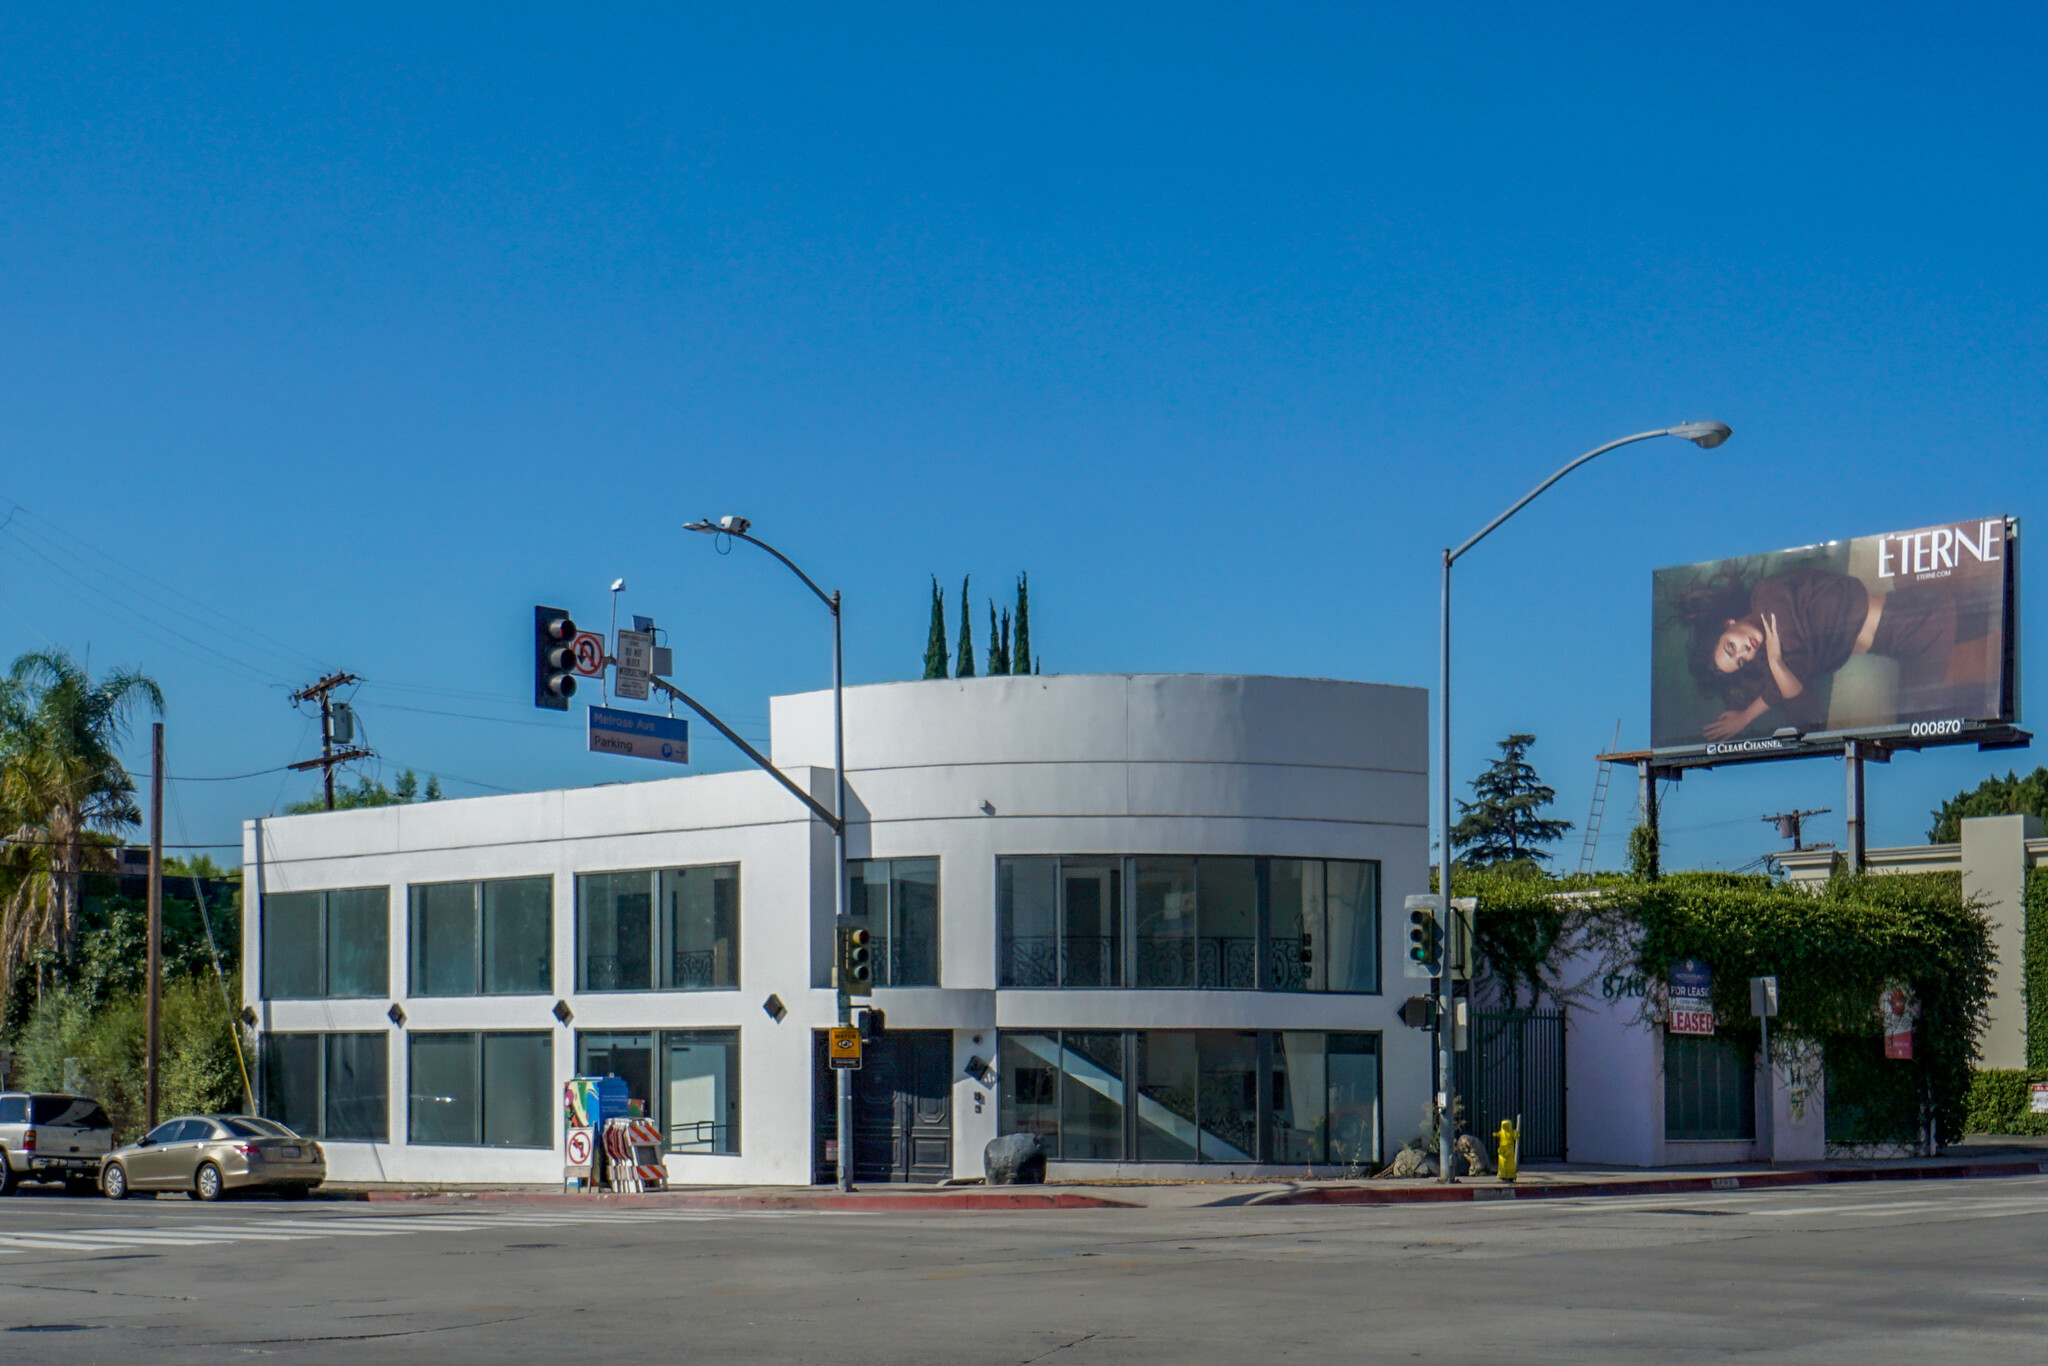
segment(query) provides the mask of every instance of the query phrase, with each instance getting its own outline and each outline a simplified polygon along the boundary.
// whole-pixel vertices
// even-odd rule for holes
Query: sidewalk
[[[1972,1141],[1938,1158],[1897,1160],[1833,1160],[1780,1169],[1753,1163],[1701,1168],[1628,1169],[1561,1164],[1526,1167],[1512,1186],[1492,1177],[1469,1178],[1448,1186],[1432,1180],[1297,1180],[1136,1183],[1051,1183],[1041,1186],[865,1186],[848,1195],[827,1187],[691,1187],[638,1195],[572,1193],[549,1187],[445,1190],[395,1187],[333,1187],[324,1192],[330,1198],[390,1201],[614,1202],[627,1205],[710,1210],[792,1210],[900,1213],[1154,1208],[1179,1209],[1304,1205],[1370,1205],[1700,1192],[1816,1185],[1852,1181],[1921,1180],[2048,1175],[2048,1142],[2022,1139]]]

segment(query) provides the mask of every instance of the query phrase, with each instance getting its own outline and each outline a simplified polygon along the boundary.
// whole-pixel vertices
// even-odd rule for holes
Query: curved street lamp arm
[[[707,520],[687,525],[686,529],[725,535],[754,544],[776,558],[795,574],[823,603],[836,616],[840,611],[837,596],[826,592],[788,557],[771,545],[744,531],[731,530],[712,523]]]
[[[1445,551],[1445,563],[1447,567],[1572,470],[1606,452],[1627,444],[1669,434],[1671,429],[1658,429],[1625,437],[1597,447],[1562,467],[1455,549]]]

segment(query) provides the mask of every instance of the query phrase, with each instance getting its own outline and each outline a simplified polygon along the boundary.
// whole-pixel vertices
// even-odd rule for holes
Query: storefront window
[[[263,1113],[308,1137],[336,1140],[387,1141],[388,1129],[387,1035],[379,1033],[265,1034],[260,1059],[264,1094]]]
[[[672,1153],[727,1155],[739,1153],[739,1031],[732,1029],[625,1032],[590,1032],[579,1035],[579,1072],[584,1075],[615,1075],[625,1081],[629,1100],[666,1135],[667,1150]]]
[[[407,1139],[412,1144],[522,1148],[552,1147],[553,1087],[552,1036],[544,1031],[477,1033],[415,1033],[409,1036],[410,1113]]]
[[[859,860],[850,864],[849,916],[869,928],[876,986],[939,986],[939,906],[938,863],[936,859]]]
[[[262,988],[264,999],[364,998],[387,995],[389,987],[388,948],[388,888],[366,888],[264,895],[261,902],[262,958]]]
[[[999,1043],[1002,1129],[1036,1134],[1054,1161],[1123,1161],[1187,1163],[1264,1163],[1373,1168],[1380,1152],[1378,1040],[1376,1035],[1202,1030],[1172,1031],[1004,1032]],[[1137,1076],[1134,1099],[1125,1084],[1128,1059]]]
[[[739,866],[716,865],[680,869],[588,874],[577,877],[579,989],[591,991],[734,989],[739,984]]]

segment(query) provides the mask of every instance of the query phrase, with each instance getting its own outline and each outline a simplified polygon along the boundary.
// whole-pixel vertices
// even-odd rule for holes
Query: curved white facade
[[[926,1116],[955,1176],[979,1176],[983,1144],[1011,1123],[996,1089],[963,1069],[998,1060],[1002,1035],[1049,1039],[1059,1030],[1164,1040],[1151,1031],[1243,1031],[1265,1084],[1285,1031],[1329,1031],[1374,1050],[1382,1151],[1413,1132],[1430,1088],[1428,1037],[1401,1024],[1404,896],[1427,889],[1427,696],[1423,690],[1333,681],[1237,676],[1060,676],[925,681],[854,688],[845,692],[851,859],[937,861],[936,985],[877,987],[889,1034],[947,1040],[949,1093]],[[736,1061],[718,1096],[737,1095],[733,1153],[676,1152],[667,1161],[678,1183],[810,1183],[816,1174],[814,1032],[835,1022],[831,833],[765,774],[753,771],[248,822],[245,828],[246,883],[282,908],[314,904],[291,893],[386,887],[389,990],[377,996],[284,998],[284,967],[265,967],[264,915],[247,915],[245,983],[264,1033],[384,1035],[388,1103],[383,1141],[325,1140],[334,1180],[544,1183],[561,1179],[559,1121],[550,1148],[411,1142],[416,1110],[464,1107],[412,1075],[413,1037],[491,1031],[552,1039],[552,1091],[578,1070],[579,1046],[632,1033],[697,1040],[736,1030]],[[1269,960],[1266,880],[1322,859],[1376,868],[1378,992],[1331,993],[1182,986],[1007,986],[997,875],[1002,861],[1057,855],[1121,869],[1132,899],[1142,870],[1187,854],[1220,860],[1204,867],[1259,870],[1259,981]],[[588,946],[579,947],[577,881],[620,870],[697,868],[737,864],[737,924],[711,972],[733,974],[738,986],[705,990],[596,990]],[[552,991],[450,996],[415,991],[413,886],[549,877]],[[832,748],[830,693],[773,699],[774,761],[829,803]],[[1249,1129],[1200,1170],[1212,1174],[1259,1169]],[[1103,942],[1135,982],[1134,911]],[[1134,1072],[1125,1099],[1163,1114]],[[692,1073],[675,1096],[712,1094]],[[1112,1168],[1059,1160],[1054,1174]],[[771,993],[787,1008],[779,1021],[762,1008]],[[272,963],[296,962],[280,938]],[[1148,1161],[1131,1172],[1187,1169]]]

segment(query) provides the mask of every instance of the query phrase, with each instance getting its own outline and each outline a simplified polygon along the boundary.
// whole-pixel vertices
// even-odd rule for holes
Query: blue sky
[[[439,772],[450,795],[667,776],[583,750],[581,722],[530,708],[529,608],[543,600],[601,619],[612,579],[674,635],[681,681],[759,738],[770,695],[826,681],[825,618],[765,556],[721,558],[681,521],[736,510],[846,597],[851,681],[915,676],[932,575],[1000,596],[1028,569],[1037,645],[1050,671],[1247,671],[1434,683],[1436,556],[1573,454],[1620,434],[1710,416],[1737,429],[1720,451],[1648,442],[1580,470],[1460,566],[1456,771],[1468,778],[1509,730],[1530,730],[1565,817],[1583,821],[1598,749],[1648,737],[1648,585],[1655,566],[1992,513],[2038,518],[2044,327],[2043,15],[2034,7],[1764,6],[1392,7],[815,7],[212,9],[203,16],[65,7],[0,15],[0,495],[19,509],[0,534],[0,652],[59,646],[164,682],[173,773],[215,777],[272,768],[312,749],[284,693],[328,667],[350,668],[381,769]],[[1773,845],[1757,815],[1790,805],[1835,807],[1814,834],[1840,837],[1841,766],[1812,760],[1689,778],[1666,809],[1676,859],[1734,867]],[[1871,776],[1874,842],[1917,841],[1938,798],[2033,755],[1906,755]],[[278,775],[179,786],[171,840],[216,841],[313,785]],[[1620,860],[1626,808],[1608,824],[1607,863]],[[706,735],[703,768],[744,762]]]

